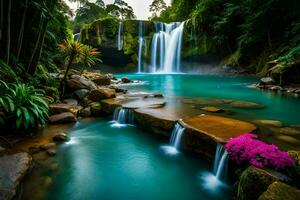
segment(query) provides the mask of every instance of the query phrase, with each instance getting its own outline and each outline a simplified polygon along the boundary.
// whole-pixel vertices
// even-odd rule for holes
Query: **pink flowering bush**
[[[225,146],[226,149],[230,158],[238,164],[250,164],[256,167],[262,168],[263,167],[271,167],[277,169],[285,169],[294,166],[294,160],[290,157],[288,153],[280,150],[279,151],[278,147],[272,144],[267,144],[262,141],[258,140],[257,135],[249,133],[230,139]]]

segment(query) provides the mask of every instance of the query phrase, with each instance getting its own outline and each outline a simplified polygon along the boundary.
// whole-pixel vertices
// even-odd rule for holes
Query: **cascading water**
[[[226,150],[223,146],[224,145],[218,144],[217,147],[215,155],[215,158],[213,172],[217,179],[223,181],[225,181],[227,176],[228,158],[228,154]]]
[[[151,47],[151,60],[152,72],[170,73],[179,72],[181,71],[180,67],[181,55],[182,39],[184,27],[185,22],[176,22],[168,24],[159,22],[155,24],[156,31],[153,37]]]
[[[122,50],[123,46],[122,34],[123,32],[123,23],[121,20],[119,23],[118,38],[118,49],[119,51]]]
[[[162,146],[162,147],[166,152],[168,154],[177,154],[180,146],[182,137],[185,130],[185,129],[180,123],[176,123],[174,128],[173,129],[170,140],[170,145],[168,146]]]
[[[134,115],[132,110],[131,109],[123,108],[116,108],[114,112],[113,118],[113,122],[114,122],[113,126],[118,126],[133,125],[134,123]]]

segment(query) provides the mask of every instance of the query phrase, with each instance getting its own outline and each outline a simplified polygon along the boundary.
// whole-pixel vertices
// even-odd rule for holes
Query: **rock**
[[[126,94],[127,90],[125,89],[119,88],[115,86],[109,86],[110,89],[114,89],[116,92],[117,93],[122,93]]]
[[[49,112],[52,114],[60,114],[66,112],[71,112],[72,108],[72,106],[68,104],[50,104],[49,107]]]
[[[92,90],[91,91],[89,95],[88,98],[89,99],[93,101],[100,101],[104,99],[114,98],[116,95],[116,93],[114,89],[106,88],[100,88]]]
[[[263,192],[267,190],[267,189],[272,183],[281,179],[277,174],[274,174],[270,172],[263,169],[256,168],[252,166],[250,166],[241,175],[238,187],[238,199],[243,200],[250,200],[257,199]]]
[[[89,92],[89,90],[85,89],[78,89],[80,90],[76,90],[74,93],[79,100],[81,100],[87,96],[88,96]]]
[[[97,87],[95,83],[82,76],[77,75],[73,75],[72,74],[71,79],[67,80],[67,84],[68,88],[72,89],[73,90],[86,89],[93,90],[91,89],[96,89]]]
[[[261,78],[261,80],[260,84],[267,85],[273,85],[274,84],[274,80],[270,77],[263,77],[265,78]]]
[[[157,93],[152,95],[154,96],[152,97],[157,98],[163,98],[165,97],[161,94]]]
[[[296,128],[288,127],[284,127],[279,129],[279,133],[285,135],[292,136],[292,137],[300,139],[300,130]]]
[[[257,109],[265,108],[264,107],[264,106],[253,102],[241,101],[233,101],[230,103],[228,104],[232,106],[232,107],[241,108]]]
[[[63,102],[64,103],[71,106],[78,106],[78,101],[75,99],[67,99],[63,100]]]
[[[121,79],[122,83],[132,83],[133,81],[126,77],[122,77]]]
[[[74,69],[70,69],[68,73],[69,78],[70,77],[74,75],[80,75],[81,74],[80,71]]]
[[[70,141],[70,139],[67,135],[66,133],[60,133],[58,134],[53,137],[53,141],[56,142],[65,142]]]
[[[294,160],[297,165],[300,165],[300,151],[288,151],[289,154]]]
[[[90,104],[91,115],[94,117],[98,117],[102,115],[102,108],[101,103],[97,102],[94,102]]]
[[[284,183],[276,181],[277,182],[272,183],[268,188],[258,199],[259,200],[298,200],[300,196],[300,190],[297,189]]]
[[[47,150],[55,147],[56,145],[56,143],[50,143],[42,145],[40,147],[41,150]]]
[[[28,171],[29,171],[32,160],[28,153],[16,153],[18,154],[6,155],[0,158],[0,199],[11,199],[15,196],[20,183]]]
[[[55,152],[57,151],[53,148],[46,150],[47,154],[50,156],[55,156],[57,152]]]
[[[272,86],[267,89],[274,91],[279,91],[283,90],[283,88],[279,86]]]
[[[0,154],[1,154],[5,152],[5,148],[1,146],[0,147]]]
[[[113,114],[116,108],[121,107],[122,107],[122,103],[128,101],[128,99],[126,98],[121,98],[123,99],[117,98],[112,98],[114,99],[109,99],[103,100],[101,101],[102,109],[105,114],[109,114],[109,115]]]
[[[115,76],[112,74],[110,73],[105,75],[112,80],[117,80]]]
[[[202,107],[201,110],[209,112],[218,113],[224,112],[224,110],[220,108],[211,106],[206,106],[208,107]]]
[[[80,116],[85,117],[90,117],[91,115],[91,109],[92,108],[89,107],[85,108],[81,110],[80,111]]]
[[[73,113],[69,112],[64,112],[64,113],[53,115],[49,117],[49,122],[52,123],[69,123],[76,122],[77,120]]]
[[[36,147],[29,147],[29,153],[32,154],[36,154],[40,152],[40,148]]]
[[[279,121],[275,120],[255,120],[254,123],[256,123],[260,125],[272,126],[275,127],[282,127],[283,125],[283,123]]]
[[[100,86],[109,85],[111,84],[111,82],[110,78],[104,75],[101,75],[100,73],[100,75],[93,77],[91,80],[95,83]]]

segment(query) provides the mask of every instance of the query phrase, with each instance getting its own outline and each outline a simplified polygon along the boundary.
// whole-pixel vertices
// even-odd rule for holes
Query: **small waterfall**
[[[159,22],[155,24],[156,31],[153,37],[151,47],[151,63],[153,71],[155,72],[172,73],[181,71],[180,67],[181,57],[182,38],[183,34],[184,26],[184,22],[176,22],[168,24]],[[157,64],[159,59],[159,65]]]
[[[123,46],[123,41],[122,37],[123,29],[123,23],[121,20],[119,23],[118,38],[118,49],[119,51],[122,50]]]
[[[218,144],[216,149],[214,165],[213,170],[214,175],[215,175],[218,180],[222,180],[222,181],[226,180],[227,175],[228,161],[228,154],[226,150],[223,146],[224,145]]]
[[[179,153],[178,150],[180,146],[182,137],[185,130],[185,129],[180,123],[176,123],[173,129],[170,140],[170,145],[167,146],[165,145],[161,147],[167,154],[174,155],[178,153]]]
[[[144,22],[140,20],[139,23],[139,37],[138,35],[139,41],[138,58],[138,73],[141,73],[142,72],[143,58],[143,47],[147,46],[146,45],[146,43],[143,37],[144,29]]]
[[[115,122],[119,125],[133,125],[134,123],[134,115],[132,110],[131,109],[121,108],[116,108],[114,112],[113,119],[114,123]]]

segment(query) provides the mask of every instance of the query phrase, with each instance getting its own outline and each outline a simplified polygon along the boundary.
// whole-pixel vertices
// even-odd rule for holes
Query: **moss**
[[[276,181],[269,186],[267,191],[262,194],[258,199],[259,200],[295,200],[299,198],[300,196],[300,190],[299,190],[284,183],[278,182]]]

